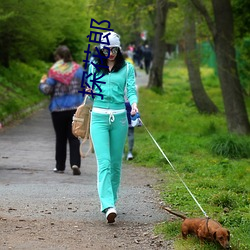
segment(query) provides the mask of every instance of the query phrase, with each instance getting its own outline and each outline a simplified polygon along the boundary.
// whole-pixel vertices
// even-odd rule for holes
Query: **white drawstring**
[[[109,116],[109,124],[110,124],[115,121],[115,117],[112,111],[111,113],[110,111]]]
[[[113,109],[105,109],[101,108],[93,107],[92,112],[97,113],[104,114],[108,114],[109,116],[109,124],[113,123],[115,121],[115,117],[114,113],[115,114],[125,113],[127,111],[124,109],[115,110]]]

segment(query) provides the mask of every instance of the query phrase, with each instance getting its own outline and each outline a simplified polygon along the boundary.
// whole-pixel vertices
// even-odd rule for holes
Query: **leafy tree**
[[[154,0],[143,0],[139,1],[129,0],[109,0],[111,1],[103,0],[93,0],[87,5],[91,12],[90,16],[98,21],[106,20],[110,21],[112,29],[116,32],[121,35],[121,40],[123,49],[125,49],[127,44],[133,42],[138,44],[142,42],[140,35],[141,31],[147,28],[149,39],[153,36],[152,22],[154,13]]]
[[[176,3],[172,2],[170,2],[167,0],[157,0],[156,3],[155,29],[154,43],[153,47],[154,51],[154,55],[152,65],[150,72],[148,87],[156,87],[160,89],[162,89],[163,83],[162,79],[163,73],[163,69],[165,58],[166,48],[166,44],[164,38],[165,31],[166,29],[166,25],[167,15],[170,8],[177,7]]]
[[[83,31],[85,31],[87,26],[86,19],[82,17],[84,12],[85,1],[83,0],[71,2],[66,2],[62,0],[53,1],[43,0],[36,0],[34,9],[34,1],[30,0],[21,1],[13,0],[2,0],[0,3],[0,10],[3,16],[0,20],[0,63],[8,68],[10,60],[15,59],[27,62],[36,59],[41,59],[48,60],[50,54],[59,44],[67,42],[69,47],[78,47],[78,52],[82,45],[87,42],[83,40]]]
[[[184,36],[185,44],[184,48],[186,57],[186,62],[188,70],[189,79],[191,90],[195,104],[198,109],[200,113],[207,113],[209,114],[218,112],[218,108],[216,106],[211,100],[207,94],[202,83],[200,71],[200,58],[199,53],[197,49],[196,38],[196,27],[195,20],[196,22],[194,7],[188,2],[185,6],[185,21]]]
[[[218,72],[222,91],[224,105],[228,128],[229,131],[239,134],[250,134],[250,125],[244,100],[243,92],[240,83],[236,61],[233,25],[233,15],[230,0],[211,0],[212,4],[214,16],[212,17],[203,3],[199,0],[191,0],[194,5],[197,9],[204,17],[212,35],[214,44],[218,68]]]
[[[245,37],[250,36],[250,14],[248,10],[250,9],[250,1],[248,0],[232,0],[232,7],[234,19],[235,29],[235,34],[236,38],[241,38],[241,39]]]
[[[249,83],[250,75],[250,20],[250,13],[247,11],[250,7],[250,1],[246,0],[233,0],[232,3],[233,12],[234,18],[234,27],[236,39],[237,52],[238,52],[237,56],[238,66],[240,76],[241,84],[244,88],[245,94],[250,95],[250,81]]]
[[[168,13],[166,23],[166,28],[165,32],[164,37],[165,42],[169,44],[178,44],[183,40],[184,32],[184,24],[185,18],[183,8],[184,5],[186,4],[182,3],[187,1],[185,0],[178,0],[177,2],[176,0],[177,6],[176,8],[171,8],[171,9]]]
[[[59,0],[63,2],[54,1],[57,6],[57,9],[61,11],[61,13],[58,13],[57,16],[63,16],[63,22],[59,22],[60,28],[61,33],[57,41],[61,44],[67,45],[70,49],[74,59],[78,61],[82,61],[84,56],[84,52],[87,48],[88,41],[87,36],[89,35],[90,23],[91,18],[89,15],[86,0],[79,0],[69,1]]]
[[[184,51],[185,57],[185,61],[187,66],[191,90],[195,104],[199,112],[204,113],[215,113],[219,110],[211,100],[207,94],[202,83],[200,72],[200,57],[198,47],[196,41],[204,39],[207,32],[206,26],[202,26],[202,23],[199,19],[200,15],[195,10],[190,2],[185,0],[177,0],[178,5],[177,8],[173,8],[169,11],[167,21],[167,28],[165,31],[164,40],[168,43],[181,45],[181,50]]]

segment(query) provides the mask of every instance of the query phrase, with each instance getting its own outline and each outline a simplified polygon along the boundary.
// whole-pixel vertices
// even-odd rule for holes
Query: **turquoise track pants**
[[[91,119],[90,132],[94,147],[97,163],[97,187],[100,200],[101,204],[101,210],[103,213],[105,209],[111,207],[115,207],[116,202],[118,197],[118,191],[120,184],[121,175],[122,159],[123,152],[127,134],[128,128],[128,123],[127,119],[126,112],[122,113],[114,114],[112,120],[109,114],[103,114],[92,112],[91,115]]]

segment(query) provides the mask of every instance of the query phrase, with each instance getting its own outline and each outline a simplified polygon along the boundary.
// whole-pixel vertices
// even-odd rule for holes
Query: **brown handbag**
[[[86,103],[87,98],[88,96],[86,95],[83,102],[77,109],[72,119],[72,131],[73,135],[79,139],[81,141],[79,151],[80,149],[80,154],[82,158],[85,158],[90,152],[91,150],[93,153],[93,146],[92,141],[90,135],[90,118],[92,107],[92,103]],[[86,153],[83,152],[83,146],[88,140],[89,142],[89,147]]]

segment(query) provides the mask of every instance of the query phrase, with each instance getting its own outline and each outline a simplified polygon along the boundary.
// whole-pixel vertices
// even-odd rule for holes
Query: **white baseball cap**
[[[121,48],[120,45],[120,35],[117,34],[117,33],[110,31],[103,33],[102,36],[100,45],[100,49],[103,49],[103,47],[117,47]],[[109,41],[109,45],[108,43]]]

